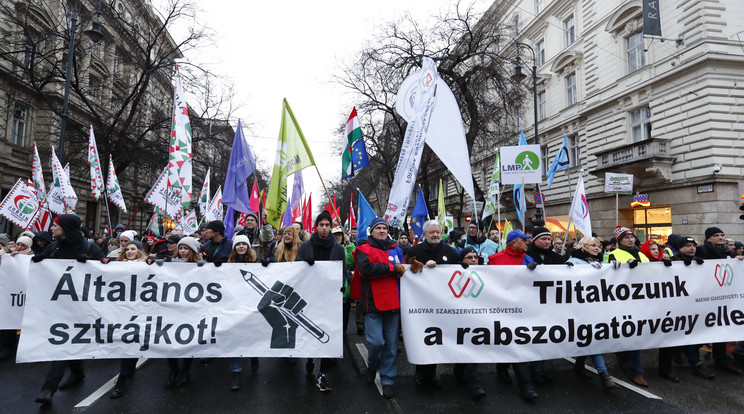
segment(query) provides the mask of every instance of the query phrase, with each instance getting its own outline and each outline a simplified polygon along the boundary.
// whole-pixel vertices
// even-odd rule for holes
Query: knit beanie
[[[214,231],[222,235],[223,237],[225,234],[225,227],[223,222],[219,220],[212,220],[214,221],[210,221],[207,225],[206,228]]]
[[[178,246],[184,245],[186,246],[196,253],[199,253],[200,249],[200,244],[198,240],[192,237],[182,237],[178,242]]]
[[[387,227],[388,227],[388,225],[387,221],[383,218],[378,217],[374,219],[373,219],[369,227],[370,233],[376,226],[380,225],[383,225]]]
[[[720,228],[716,227],[710,227],[705,230],[705,239],[706,241],[712,236],[715,234],[720,233],[725,233]]]
[[[235,236],[232,240],[232,245],[233,249],[240,243],[244,243],[251,247],[251,243],[249,238],[247,236],[243,235],[237,235],[239,236]]]
[[[548,229],[544,227],[535,227],[533,230],[532,236],[532,240],[535,240],[540,237],[543,236],[547,235],[552,237],[552,234],[549,229]]]
[[[625,236],[632,235],[633,235],[632,231],[629,228],[621,226],[617,226],[615,229],[613,234],[616,241],[618,244]]]
[[[315,221],[315,225],[317,228],[318,223],[323,220],[328,220],[329,223],[332,223],[332,219],[331,216],[329,212],[324,210],[324,211],[320,213],[317,217]]]

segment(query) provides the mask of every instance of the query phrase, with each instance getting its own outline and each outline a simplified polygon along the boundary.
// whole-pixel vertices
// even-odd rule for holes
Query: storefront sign
[[[643,207],[649,207],[651,204],[648,198],[648,194],[644,194],[636,193],[636,194],[633,198],[633,203],[632,201],[631,206],[632,208]]]
[[[605,187],[604,191],[607,193],[625,194],[629,195],[632,194],[633,186],[633,175],[627,174],[605,173]]]

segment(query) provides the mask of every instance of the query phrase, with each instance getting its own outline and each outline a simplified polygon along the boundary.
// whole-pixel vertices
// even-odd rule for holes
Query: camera
[[[720,164],[714,164],[712,168],[713,175],[714,174],[716,174],[720,172],[721,171],[721,167]]]

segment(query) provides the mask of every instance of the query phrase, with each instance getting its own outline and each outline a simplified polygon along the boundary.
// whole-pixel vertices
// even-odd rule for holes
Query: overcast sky
[[[198,59],[211,61],[216,70],[232,79],[238,102],[245,104],[235,115],[251,126],[244,130],[250,145],[261,160],[261,166],[272,169],[280,121],[282,99],[286,97],[303,131],[326,183],[340,177],[341,155],[331,148],[335,131],[348,117],[354,102],[345,91],[333,83],[332,76],[339,73],[341,62],[350,61],[383,22],[396,20],[408,12],[418,19],[424,19],[448,9],[454,2],[441,0],[398,0],[352,1],[330,0],[319,2],[297,1],[245,1],[218,0],[200,4],[205,9],[196,19],[214,31],[217,44]],[[306,192],[312,191],[314,203],[313,215],[318,213],[317,207],[323,190],[314,168],[308,168],[303,171]],[[491,3],[486,0],[476,0],[477,8],[482,11]],[[193,177],[197,189],[201,185],[202,177]]]

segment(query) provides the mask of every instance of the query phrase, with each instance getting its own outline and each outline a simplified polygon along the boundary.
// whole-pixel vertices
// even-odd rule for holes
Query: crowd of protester
[[[523,265],[532,271],[538,266],[619,266],[627,263],[631,269],[655,260],[671,267],[673,261],[681,261],[687,266],[702,264],[705,260],[732,257],[744,260],[744,243],[726,238],[723,229],[709,226],[700,241],[689,235],[670,234],[665,243],[653,240],[641,243],[631,229],[619,225],[607,241],[593,235],[564,243],[564,234],[554,234],[540,223],[502,236],[497,229],[485,229],[477,223],[469,223],[464,232],[455,229],[445,234],[440,224],[433,220],[425,222],[420,240],[411,233],[401,232],[394,239],[384,219],[376,218],[368,228],[369,236],[356,244],[356,228],[345,229],[325,211],[316,218],[312,233],[298,222],[276,231],[269,225],[261,225],[258,215],[248,214],[245,226],[238,226],[233,234],[226,234],[222,221],[204,222],[196,233],[184,235],[180,230],[169,230],[161,237],[140,234],[121,225],[115,226],[111,235],[98,235],[83,227],[77,215],[66,214],[55,217],[49,232],[23,232],[13,239],[6,234],[0,234],[0,261],[4,255],[32,255],[31,260],[60,259],[136,262],[159,266],[166,262],[185,262],[200,266],[209,263],[219,266],[223,263],[259,263],[266,267],[275,262],[304,261],[311,265],[324,260],[343,261],[343,326],[346,333],[350,320],[351,308],[355,306],[357,334],[364,335],[368,353],[366,381],[373,384],[379,375],[384,398],[393,398],[397,367],[396,359],[400,334],[400,300],[399,279],[406,273],[405,262],[413,273],[438,266]],[[741,376],[744,363],[744,342],[740,342],[730,354],[725,343],[659,348],[659,377],[675,382],[680,382],[673,369],[673,362],[681,365],[683,356],[694,375],[709,381],[716,376],[700,359],[701,346],[710,351],[715,371]],[[533,401],[540,397],[533,385],[553,382],[545,360],[523,363],[497,364],[497,379],[508,384],[512,383],[511,368],[522,399]],[[51,403],[55,392],[78,385],[85,379],[84,361],[52,361],[36,402],[46,405]],[[578,378],[594,377],[586,368],[586,360],[591,359],[605,390],[619,388],[609,373],[603,355],[585,355],[576,357],[574,369]],[[614,354],[618,365],[636,386],[647,387],[640,351],[627,351]],[[169,358],[165,386],[169,388],[183,387],[190,383],[191,358]],[[454,373],[476,399],[486,396],[477,364],[455,364]],[[305,366],[307,375],[312,376],[321,392],[331,391],[328,368],[332,361],[322,357],[316,367],[315,359],[307,359]],[[117,398],[125,394],[128,381],[135,372],[137,359],[122,359],[117,381],[109,397]],[[417,365],[415,372],[416,386],[437,389],[443,387],[437,375],[437,365]],[[14,330],[0,331],[0,360],[12,357],[18,344],[18,332]],[[241,388],[242,358],[229,358],[230,389],[234,391]],[[252,372],[259,370],[259,358],[250,358]]]

